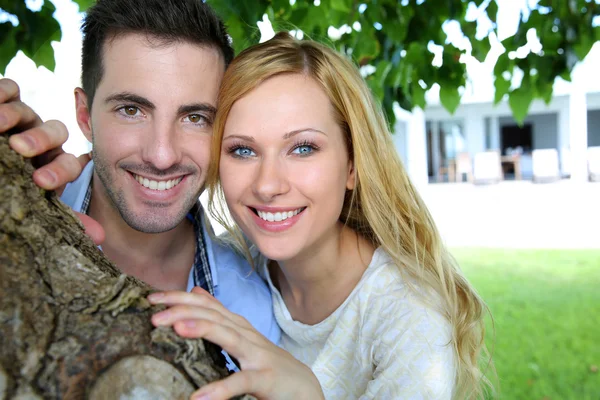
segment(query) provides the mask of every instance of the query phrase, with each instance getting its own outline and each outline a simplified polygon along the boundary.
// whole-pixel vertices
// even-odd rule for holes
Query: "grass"
[[[495,324],[495,341],[488,323],[487,342],[493,357],[499,379],[500,399],[519,400],[600,400],[600,333],[600,251],[454,249],[453,253],[458,260],[465,274],[482,296],[490,308]]]

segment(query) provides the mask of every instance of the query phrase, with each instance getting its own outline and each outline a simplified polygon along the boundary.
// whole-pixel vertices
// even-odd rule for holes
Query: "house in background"
[[[493,90],[492,66],[484,64],[473,65],[468,67],[470,81],[457,111],[451,116],[439,103],[439,96],[434,89],[428,93],[428,106],[425,111],[417,109],[413,113],[397,110],[397,120],[393,141],[413,180],[419,184],[456,180],[457,175],[471,177],[477,167],[476,159],[496,155],[502,179],[532,179],[545,169],[550,170],[559,177],[583,181],[588,179],[588,148],[600,148],[600,82],[595,78],[594,67],[600,64],[600,47],[597,43],[583,63],[575,68],[571,82],[557,80],[554,86],[554,95],[549,105],[538,99],[532,103],[527,117],[520,127],[514,120],[506,98],[497,105],[493,105]]]

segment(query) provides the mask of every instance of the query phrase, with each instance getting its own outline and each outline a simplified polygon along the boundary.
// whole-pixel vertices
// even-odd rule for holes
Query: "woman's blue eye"
[[[311,154],[313,151],[314,150],[312,146],[308,145],[302,145],[295,148],[292,153],[296,154],[305,155]]]
[[[251,149],[242,147],[238,147],[240,148],[235,149],[233,153],[237,156],[242,157],[250,157],[254,155],[254,153]]]

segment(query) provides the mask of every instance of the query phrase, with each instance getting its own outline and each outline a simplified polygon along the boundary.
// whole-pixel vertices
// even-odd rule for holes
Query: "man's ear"
[[[356,184],[356,171],[353,164],[353,161],[349,161],[348,164],[348,176],[346,186],[347,190],[352,190],[355,188]]]
[[[75,97],[76,109],[76,117],[78,125],[88,141],[92,142],[92,130],[90,110],[88,106],[88,97],[82,88],[76,88],[74,92]]]

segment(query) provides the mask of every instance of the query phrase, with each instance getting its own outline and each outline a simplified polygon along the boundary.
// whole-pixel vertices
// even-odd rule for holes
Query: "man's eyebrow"
[[[313,128],[300,128],[302,129],[297,129],[286,133],[282,138],[286,140],[300,133],[305,132],[313,132],[322,134],[326,136],[328,135],[324,132],[320,130]]]
[[[183,105],[178,108],[178,114],[183,115],[201,111],[209,113],[213,116],[216,112],[216,108],[213,105],[205,103],[196,103],[192,104]]]
[[[105,103],[116,102],[126,102],[136,104],[148,109],[152,110],[156,108],[154,104],[149,100],[141,96],[128,92],[122,92],[120,93],[112,94],[105,99]]]

